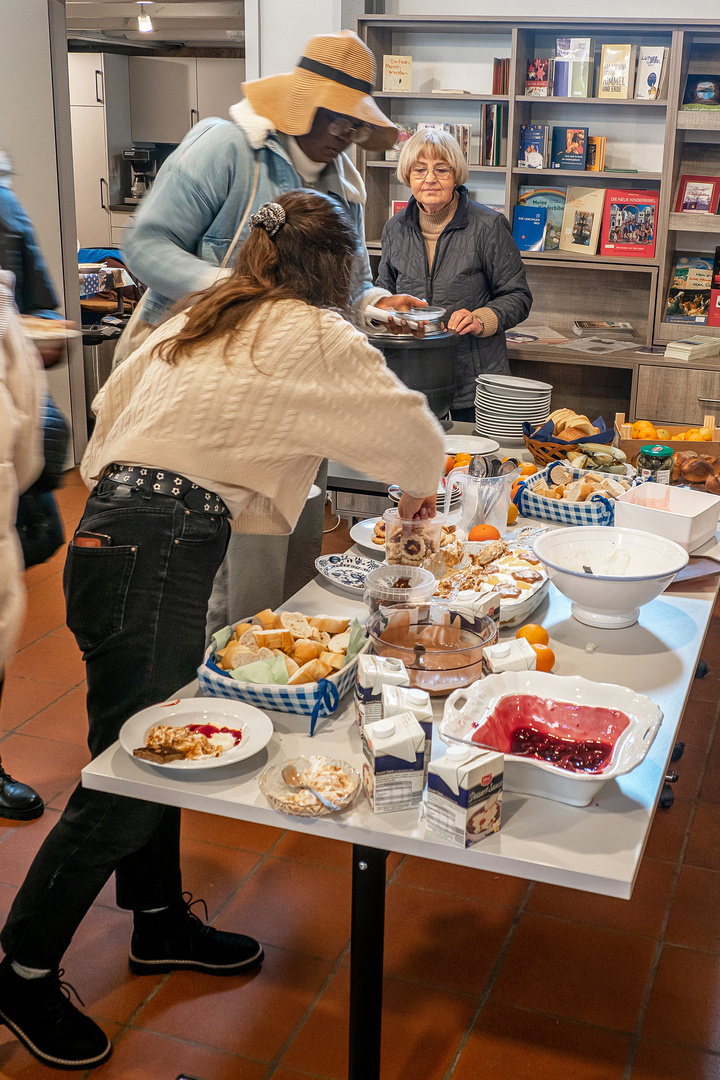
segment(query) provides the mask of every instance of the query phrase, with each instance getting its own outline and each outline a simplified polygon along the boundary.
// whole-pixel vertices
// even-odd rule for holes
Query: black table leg
[[[349,1055],[348,1080],[379,1080],[380,1070],[386,868],[388,852],[355,844],[353,849],[352,890]]]

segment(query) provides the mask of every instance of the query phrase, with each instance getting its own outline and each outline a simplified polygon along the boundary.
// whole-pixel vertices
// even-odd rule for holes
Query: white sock
[[[145,914],[158,913],[168,910],[168,905],[164,906],[153,909],[141,909],[141,913]]]
[[[50,974],[51,969],[37,969],[25,966],[13,961],[11,964],[12,970],[19,976],[24,979],[29,980],[41,978]]]

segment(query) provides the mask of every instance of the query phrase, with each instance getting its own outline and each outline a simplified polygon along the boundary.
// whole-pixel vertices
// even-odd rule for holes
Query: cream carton
[[[357,718],[360,729],[367,723],[382,719],[382,685],[409,686],[409,677],[402,660],[392,657],[384,657],[361,653],[358,657],[357,675],[355,686],[355,698]]]
[[[383,718],[389,718],[404,712],[411,712],[419,722],[425,734],[424,765],[426,772],[430,758],[432,744],[433,722],[433,710],[429,695],[427,691],[392,685],[384,685],[382,689],[382,712]]]
[[[405,712],[383,720],[365,724],[362,731],[364,761],[363,766],[363,783],[369,800],[375,813],[385,813],[409,809],[420,804],[425,782],[424,754],[425,734],[412,712]]]
[[[471,847],[501,827],[501,811],[504,761],[503,754],[465,746],[449,746],[444,756],[430,762],[428,773],[428,788],[426,798],[426,822],[427,830],[460,847]]]
[[[531,644],[524,638],[516,638],[485,647],[484,658],[491,673],[498,673],[510,671],[534,670],[536,667],[537,655]]]

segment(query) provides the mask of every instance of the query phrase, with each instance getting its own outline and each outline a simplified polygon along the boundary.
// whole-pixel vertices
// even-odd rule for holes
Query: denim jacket
[[[256,158],[260,164],[259,181],[251,212],[280,193],[307,186],[296,171],[278,133],[244,101],[232,109],[233,122],[210,117],[192,128],[161,168],[150,192],[145,196],[134,216],[134,225],[122,249],[130,272],[149,287],[143,301],[142,320],[158,326],[168,317],[176,302],[188,293],[205,288],[225,272],[218,270],[245,212],[252,190]],[[350,217],[358,237],[358,257],[355,261],[353,296],[356,317],[361,323],[363,308],[388,292],[373,287],[368,257],[364,242],[363,204],[365,195],[359,176],[345,154],[324,169],[313,189],[336,196]],[[247,223],[235,248],[234,255],[250,230]]]

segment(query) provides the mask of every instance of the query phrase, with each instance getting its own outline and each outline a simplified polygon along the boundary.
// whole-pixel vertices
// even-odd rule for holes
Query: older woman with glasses
[[[403,146],[397,166],[397,178],[412,190],[408,205],[385,224],[382,237],[382,257],[376,284],[393,293],[413,294],[446,309],[446,326],[458,334],[458,378],[451,414],[454,420],[474,421],[475,377],[482,372],[509,373],[504,332],[525,320],[533,303],[523,263],[505,216],[470,199],[465,183],[470,172],[455,138],[440,130],[431,128],[418,130]]]

